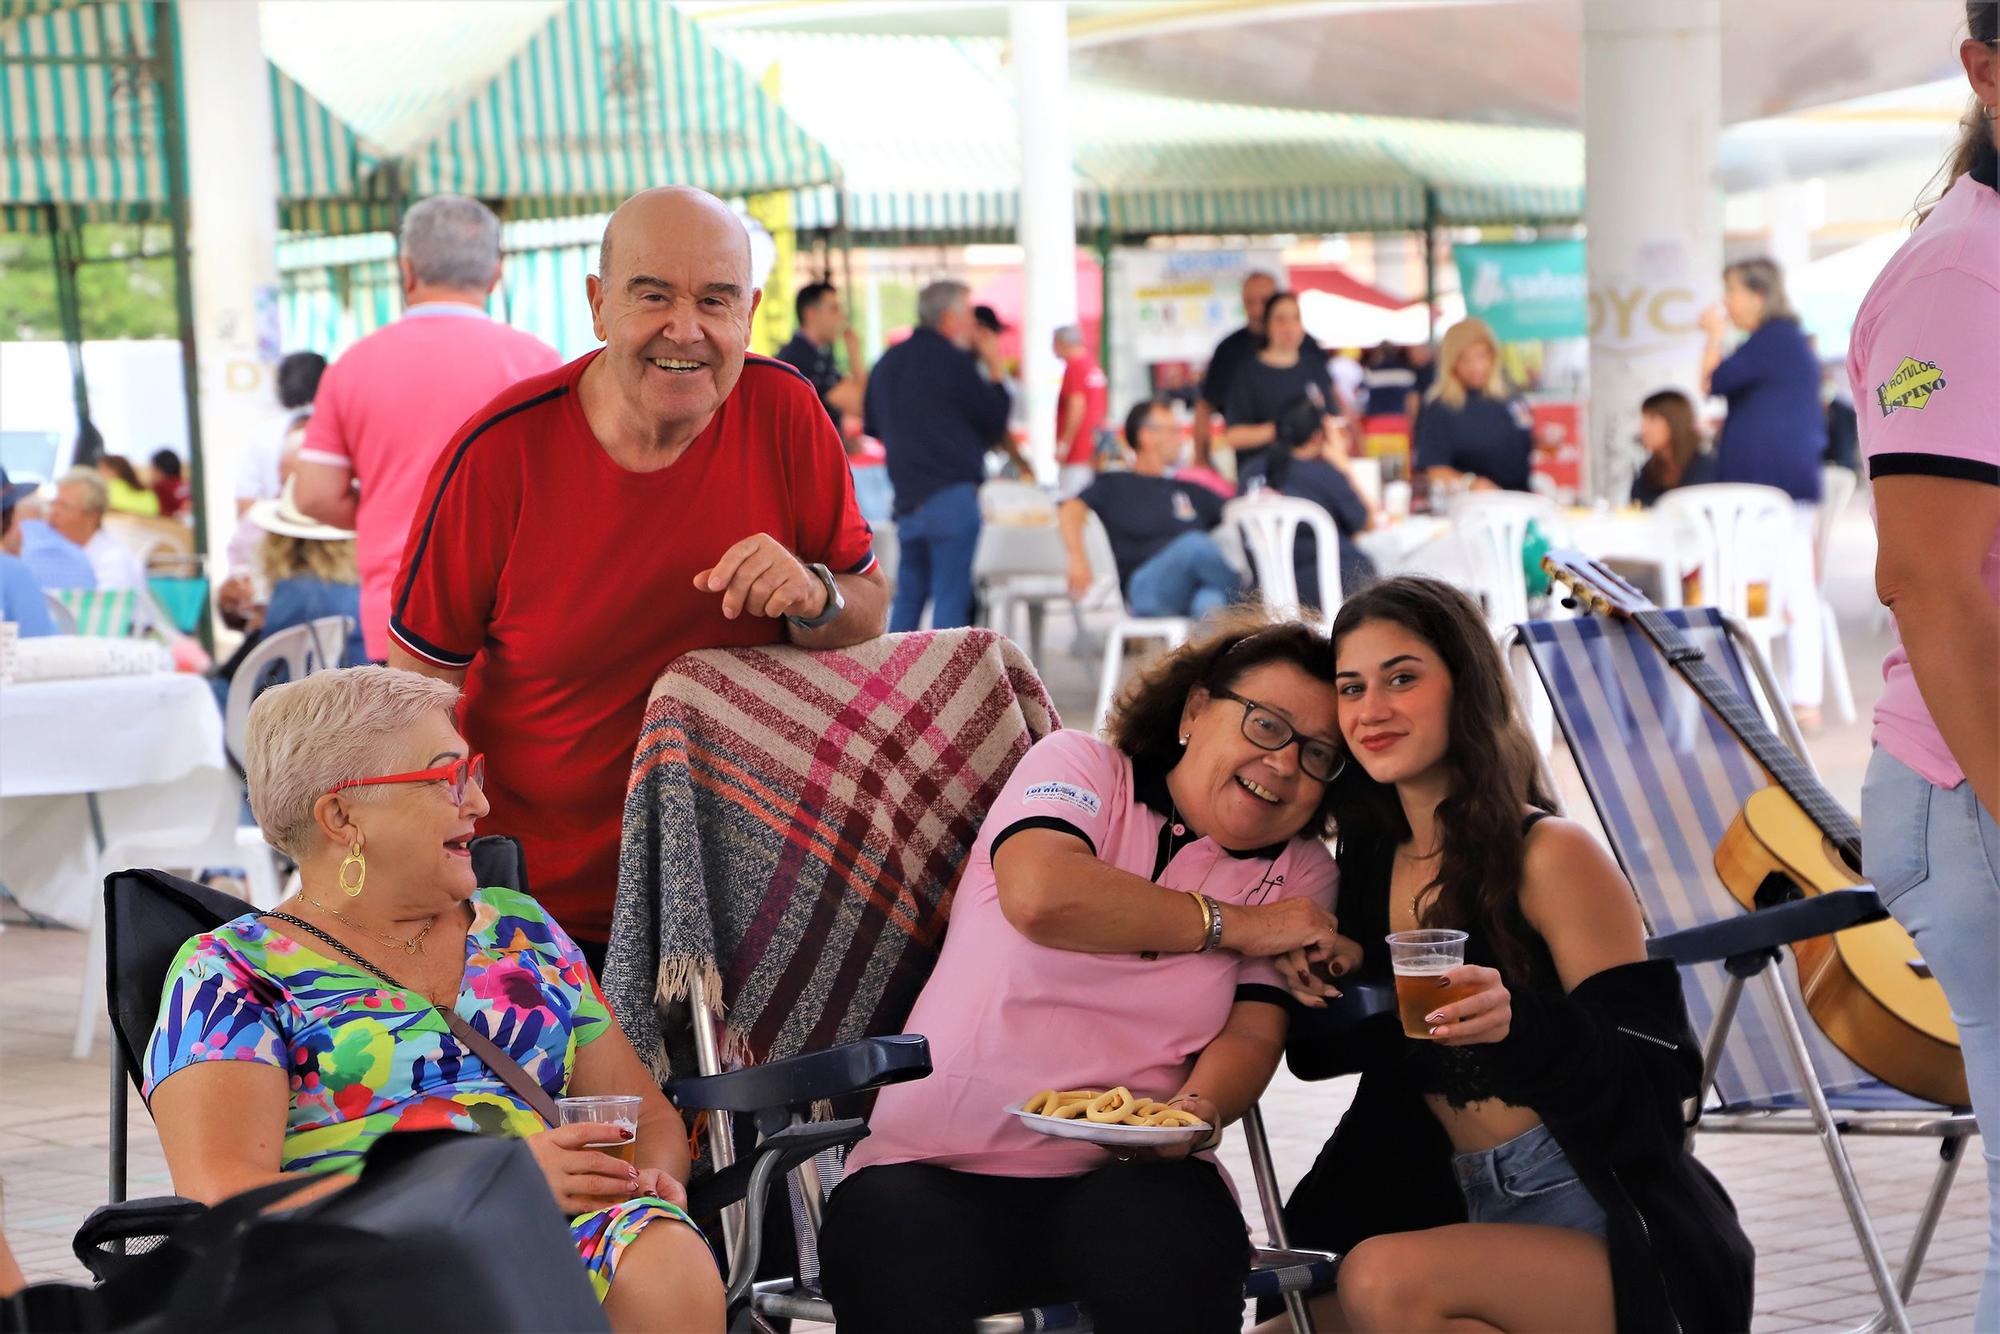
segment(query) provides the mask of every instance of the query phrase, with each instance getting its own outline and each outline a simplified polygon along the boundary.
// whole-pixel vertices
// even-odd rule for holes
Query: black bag
[[[519,1140],[438,1131],[386,1135],[373,1146],[360,1179],[338,1192],[289,1212],[267,1216],[260,1211],[301,1188],[297,1182],[274,1183],[242,1193],[175,1226],[159,1248],[129,1261],[97,1288],[40,1283],[0,1305],[0,1331],[117,1331],[121,1334],[174,1334],[196,1328],[212,1334],[251,1334],[281,1328],[292,1334],[343,1334],[374,1330],[501,1331],[608,1331],[558,1207],[530,1153]]]

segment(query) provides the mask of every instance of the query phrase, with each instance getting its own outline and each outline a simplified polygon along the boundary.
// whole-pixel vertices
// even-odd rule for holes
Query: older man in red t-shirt
[[[522,840],[535,892],[574,936],[599,943],[609,934],[626,779],[652,681],[671,660],[693,649],[785,643],[817,648],[845,647],[882,633],[889,595],[855,502],[844,449],[811,385],[789,365],[744,353],[760,293],[751,285],[749,240],[740,221],[716,198],[678,186],[636,194],[612,215],[589,291],[594,330],[607,346],[503,393],[463,426],[434,469],[409,538],[390,613],[391,665],[465,683],[464,732],[487,759],[488,828]]]

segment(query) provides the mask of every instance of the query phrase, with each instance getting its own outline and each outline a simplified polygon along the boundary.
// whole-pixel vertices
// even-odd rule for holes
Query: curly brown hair
[[[1313,619],[1275,620],[1259,606],[1243,604],[1209,617],[1200,636],[1148,664],[1121,693],[1106,728],[1109,741],[1135,763],[1170,771],[1183,753],[1178,741],[1185,704],[1193,689],[1230,690],[1251,670],[1271,662],[1287,662],[1332,688],[1335,676],[1335,656],[1323,623]],[[1328,784],[1300,836],[1329,837],[1333,831],[1332,784]]]
[[[1442,847],[1437,877],[1418,894],[1417,917],[1424,926],[1462,928],[1480,935],[1493,949],[1503,973],[1516,985],[1531,978],[1531,950],[1517,927],[1525,848],[1524,807],[1558,813],[1558,805],[1542,775],[1535,746],[1522,724],[1504,664],[1482,612],[1463,591],[1436,579],[1406,576],[1379,581],[1344,601],[1335,619],[1330,642],[1334,647],[1365,622],[1386,622],[1402,627],[1435,649],[1452,681],[1448,743],[1443,762],[1451,780],[1450,794],[1438,806],[1435,819]],[[1412,835],[1395,787],[1374,781],[1358,764],[1349,762],[1327,789],[1343,841],[1402,843]]]

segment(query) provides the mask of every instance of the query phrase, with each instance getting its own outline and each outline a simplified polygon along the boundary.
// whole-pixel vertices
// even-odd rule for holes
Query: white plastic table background
[[[92,829],[89,797],[96,797],[104,836],[115,842],[120,828],[178,823],[182,806],[196,822],[212,816],[217,785],[228,781],[221,715],[207,679],[192,674],[150,674],[0,685],[0,879],[25,909],[77,928],[87,928],[95,895],[99,845]]]

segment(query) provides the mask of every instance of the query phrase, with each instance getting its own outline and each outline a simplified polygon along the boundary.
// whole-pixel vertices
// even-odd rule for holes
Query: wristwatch
[[[833,622],[844,610],[844,599],[833,575],[826,565],[819,563],[810,563],[807,567],[824,585],[827,596],[825,606],[819,615],[810,619],[803,618],[787,613],[783,618],[797,629],[808,631],[818,630]]]

